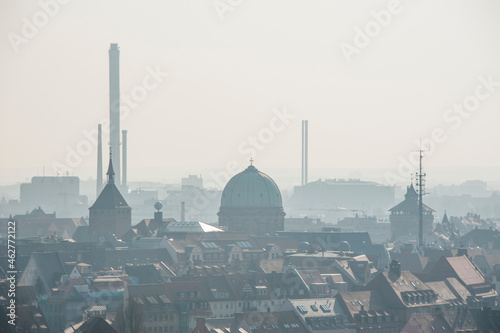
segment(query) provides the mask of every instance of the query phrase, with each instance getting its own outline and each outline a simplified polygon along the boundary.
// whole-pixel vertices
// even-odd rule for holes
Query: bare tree
[[[139,303],[134,297],[129,297],[126,302],[121,304],[117,312],[116,318],[114,324],[115,327],[119,333],[139,333],[144,332],[144,311],[143,304]]]

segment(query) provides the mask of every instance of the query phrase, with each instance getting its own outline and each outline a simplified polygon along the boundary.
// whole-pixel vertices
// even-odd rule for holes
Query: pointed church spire
[[[110,148],[110,156],[109,165],[107,173],[106,173],[108,177],[107,182],[109,184],[114,184],[114,177],[115,173],[113,169],[112,160],[112,152]]]
[[[446,209],[443,217],[442,224],[449,224],[449,218],[448,220]]]

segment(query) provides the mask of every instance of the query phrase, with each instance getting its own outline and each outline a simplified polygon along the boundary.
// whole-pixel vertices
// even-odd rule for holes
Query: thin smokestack
[[[122,150],[123,148],[122,155],[122,164],[123,162],[122,169],[122,181],[123,189],[124,187],[126,190],[127,185],[127,130],[122,130]]]
[[[181,202],[181,222],[185,222],[185,202]]]
[[[302,185],[306,185],[308,182],[308,120],[303,120],[302,123]]]
[[[102,125],[98,123],[98,137],[97,158],[97,172],[96,191],[96,195],[97,197],[100,193],[103,187],[103,171],[102,150]]]
[[[115,177],[117,185],[120,185],[121,176],[120,171],[120,97],[119,66],[119,52],[118,44],[112,43],[109,50],[109,89],[110,111],[110,145],[112,153],[113,164],[115,168]]]

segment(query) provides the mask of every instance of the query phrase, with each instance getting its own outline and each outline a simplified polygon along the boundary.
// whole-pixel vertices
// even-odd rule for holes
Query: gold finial
[[[249,160],[251,165],[253,165],[253,161],[254,161],[252,157],[251,156],[250,160]]]

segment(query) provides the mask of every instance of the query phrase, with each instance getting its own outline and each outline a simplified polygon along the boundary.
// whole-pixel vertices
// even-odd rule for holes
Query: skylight
[[[324,312],[331,312],[331,310],[328,304],[327,306],[326,304],[324,305],[320,305],[321,310]]]
[[[204,248],[211,249],[215,249],[219,247],[215,244],[216,243],[211,242],[201,242],[201,243]]]
[[[302,314],[306,314],[308,312],[306,308],[304,306],[300,305],[298,306],[297,307],[298,311]]]
[[[236,242],[236,244],[237,245],[241,248],[253,248],[253,246],[247,241],[240,241]]]

